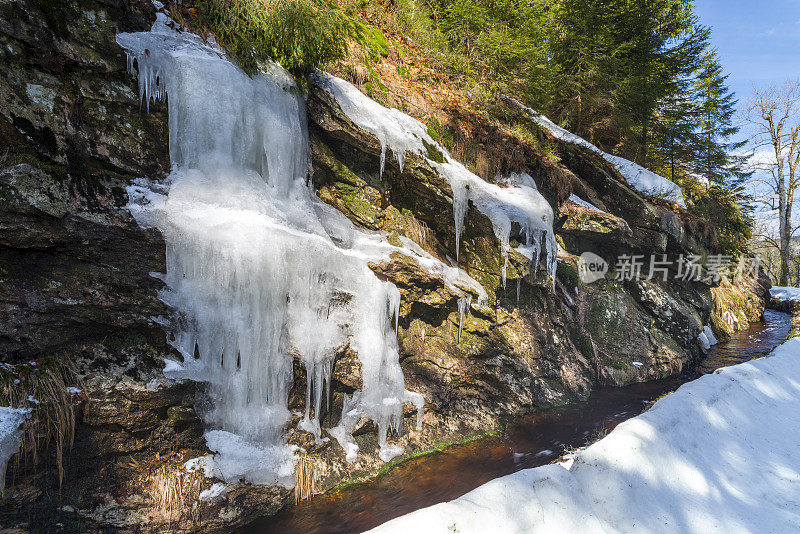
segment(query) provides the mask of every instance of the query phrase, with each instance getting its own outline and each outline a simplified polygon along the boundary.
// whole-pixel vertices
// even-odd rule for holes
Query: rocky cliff
[[[157,492],[175,482],[173,467],[205,451],[195,403],[202,385],[162,378],[163,357],[171,354],[155,318],[168,312],[157,296],[161,283],[149,273],[164,271],[164,243],[157,231],[140,229],[126,210],[125,187],[138,177],[158,178],[168,170],[166,105],[142,109],[134,76],[127,73],[125,53],[114,43],[115,32],[146,30],[156,15],[151,4],[134,0],[17,0],[0,4],[1,103],[0,118],[0,363],[68,361],[77,370],[84,395],[70,401],[79,416],[74,445],[64,458],[64,481],[59,486],[56,455],[42,451],[37,464],[22,462],[7,475],[11,488],[0,512],[0,525],[28,528],[160,528],[181,518],[187,528],[233,525],[283,506],[287,490],[238,485],[220,502],[164,509]],[[511,417],[586,398],[595,385],[620,385],[678,374],[704,353],[698,335],[706,323],[724,331],[720,316],[739,307],[734,299],[712,298],[712,283],[674,280],[605,280],[584,285],[577,274],[577,255],[591,251],[613,264],[620,255],[706,255],[716,251],[713,229],[675,205],[637,193],[606,160],[581,147],[559,141],[520,114],[514,103],[499,98],[496,105],[534,136],[528,139],[461,108],[447,108],[448,121],[467,134],[486,164],[481,175],[488,180],[512,172],[527,172],[553,207],[560,250],[555,284],[520,254],[510,252],[505,285],[501,280],[502,261],[490,221],[473,206],[467,210],[458,263],[489,292],[485,305],[475,302],[460,316],[457,296],[441,279],[400,254],[370,268],[399,288],[402,296],[398,334],[406,385],[426,398],[422,432],[407,423],[397,441],[410,453],[496,429]],[[351,121],[328,92],[312,85],[306,99],[313,155],[312,179],[319,196],[364,229],[385,232],[392,243],[405,236],[445,263],[456,254],[452,191],[448,182],[430,163],[438,154],[408,155],[403,168],[391,152],[380,175],[380,141]],[[314,456],[318,489],[325,489],[354,478],[367,477],[381,467],[373,428],[365,424],[355,435],[363,454],[351,465],[334,439],[315,446],[313,435],[294,430],[288,439]],[[351,351],[342,351],[333,368],[333,403],[322,417],[323,428],[335,425],[345,395],[361,387],[358,360]],[[301,413],[305,402],[305,373],[297,361],[290,408]],[[763,309],[763,287],[740,292],[753,309],[740,322],[754,319]],[[568,199],[573,192],[599,209],[593,210]],[[414,103],[415,98],[390,85],[399,99]]]

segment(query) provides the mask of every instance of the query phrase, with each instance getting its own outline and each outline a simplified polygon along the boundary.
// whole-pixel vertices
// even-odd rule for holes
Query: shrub
[[[338,7],[334,0],[198,0],[197,5],[202,24],[212,31],[244,70],[250,74],[257,71],[260,63],[270,59],[276,61],[298,78],[345,56],[346,38],[353,30],[349,19]]]

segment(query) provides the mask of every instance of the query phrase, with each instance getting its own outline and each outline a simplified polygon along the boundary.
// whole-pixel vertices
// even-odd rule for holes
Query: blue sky
[[[745,109],[754,82],[758,86],[779,83],[790,77],[800,77],[800,0],[695,0],[696,12],[703,24],[712,27],[712,43],[719,50],[724,68],[729,74],[728,82],[739,98],[739,110]]]
[[[729,74],[728,83],[739,99],[737,121],[742,128],[740,139],[750,138],[754,129],[743,122],[753,85],[762,87],[781,83],[787,79],[800,77],[800,0],[695,0],[695,10],[702,24],[712,27],[712,45],[718,49],[725,71]],[[763,226],[757,231],[776,232],[777,226],[773,211],[762,211],[757,217]]]

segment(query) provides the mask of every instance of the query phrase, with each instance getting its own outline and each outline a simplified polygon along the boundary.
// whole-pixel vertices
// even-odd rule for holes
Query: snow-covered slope
[[[800,288],[796,287],[772,287],[770,290],[770,294],[772,298],[781,301],[800,301]]]
[[[560,127],[544,116],[514,101],[523,108],[528,116],[535,122],[549,131],[559,140],[579,145],[595,152],[600,155],[615,167],[631,186],[641,192],[675,201],[682,207],[686,207],[682,191],[678,185],[667,179],[635,163],[620,157],[606,153],[584,139]]]
[[[687,532],[692,533],[797,532],[800,528],[800,417],[800,339],[791,339],[766,358],[726,368],[686,384],[672,394],[658,401],[649,411],[622,424],[602,440],[579,452],[569,470],[557,465],[544,466],[496,479],[457,499],[400,517],[371,531],[377,533],[484,533],[491,532],[560,533],[564,532],[605,533]]]

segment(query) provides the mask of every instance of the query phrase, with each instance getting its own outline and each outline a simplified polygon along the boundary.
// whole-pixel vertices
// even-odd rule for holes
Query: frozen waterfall
[[[359,232],[345,216],[319,201],[308,186],[309,150],[304,103],[290,77],[278,64],[252,78],[197,36],[168,28],[168,18],[160,12],[151,32],[118,34],[117,41],[128,53],[130,69],[138,68],[142,101],[168,100],[171,173],[163,184],[142,180],[129,188],[129,208],[141,225],[160,229],[166,241],[166,273],[161,276],[166,286],[159,295],[175,312],[164,324],[170,344],[182,354],[184,362],[168,360],[165,375],[205,382],[209,402],[198,404],[207,426],[206,441],[217,454],[205,471],[231,483],[244,477],[253,483],[293,485],[294,459],[284,435],[291,418],[287,403],[293,380],[292,355],[299,356],[308,376],[307,405],[300,427],[320,435],[319,418],[323,397],[327,397],[335,353],[348,345],[359,355],[364,388],[345,400],[340,424],[331,431],[353,460],[357,449],[351,433],[362,416],[371,419],[378,427],[382,459],[396,455],[403,449],[386,443],[389,429],[399,430],[404,402],[412,402],[418,409],[417,426],[421,426],[422,395],[405,390],[394,327],[401,294],[391,283],[379,281],[366,264],[386,256],[384,238]]]

